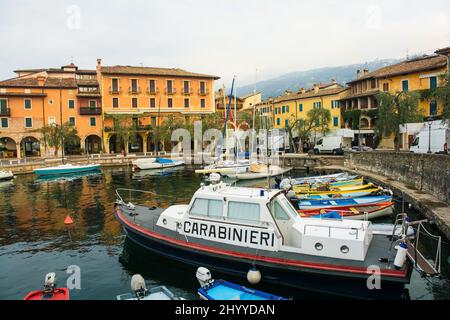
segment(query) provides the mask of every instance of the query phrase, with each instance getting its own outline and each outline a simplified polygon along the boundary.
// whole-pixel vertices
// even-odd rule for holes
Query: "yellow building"
[[[123,147],[130,152],[151,152],[155,150],[154,139],[154,128],[162,125],[169,115],[191,121],[204,115],[215,113],[214,96],[214,80],[220,79],[216,76],[194,73],[179,69],[144,67],[122,66],[102,66],[100,58],[97,62],[97,74],[103,103],[104,129],[103,142],[107,153],[120,153]],[[136,124],[138,131],[135,141],[127,146],[121,146],[114,132],[113,115],[123,115],[128,119]]]
[[[284,95],[274,98],[273,103],[274,128],[285,128],[292,125],[296,121],[299,119],[306,119],[308,111],[317,108],[324,108],[330,110],[331,116],[331,122],[329,125],[330,129],[340,129],[342,124],[339,101],[345,94],[347,89],[334,81],[327,84],[315,84],[313,88],[309,90],[301,89],[297,93],[293,93],[290,91],[286,91]]]
[[[365,69],[361,73],[358,69],[356,79],[348,83],[350,90],[348,95],[341,100],[341,108],[344,118],[349,118],[344,125],[348,128],[358,129],[355,133],[361,136],[362,143],[369,146],[374,146],[374,128],[376,119],[376,115],[375,111],[377,107],[376,95],[381,92],[388,92],[392,94],[396,94],[404,91],[414,91],[421,92],[424,90],[433,89],[440,85],[440,76],[446,71],[447,63],[447,57],[434,55],[420,57],[403,61],[399,63],[381,68],[372,72]],[[421,98],[419,102],[419,107],[424,117],[433,116],[439,116],[442,112],[443,106],[433,99]],[[362,112],[359,121],[359,129],[357,124],[352,123],[354,119],[344,116],[353,110],[361,110]],[[382,141],[380,145],[381,148],[394,148],[393,138],[387,138]]]

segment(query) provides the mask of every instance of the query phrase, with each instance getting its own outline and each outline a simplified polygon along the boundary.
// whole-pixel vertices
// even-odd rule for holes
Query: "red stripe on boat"
[[[352,267],[348,266],[337,266],[333,265],[308,262],[303,262],[294,260],[260,256],[223,249],[221,249],[194,243],[190,243],[186,241],[174,239],[164,235],[150,231],[130,222],[125,219],[119,209],[115,209],[119,218],[127,225],[139,231],[152,237],[185,247],[198,249],[202,251],[236,257],[278,264],[285,265],[308,268],[333,271],[346,272],[365,274],[369,274],[365,268]],[[404,271],[398,270],[383,269],[380,271],[380,275],[400,277],[405,277],[407,273],[406,267]]]

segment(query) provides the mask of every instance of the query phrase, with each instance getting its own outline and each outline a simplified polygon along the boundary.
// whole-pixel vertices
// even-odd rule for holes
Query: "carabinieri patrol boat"
[[[120,194],[120,189],[116,190],[117,200],[114,207],[116,217],[123,226],[127,236],[133,241],[151,251],[178,261],[237,276],[247,277],[250,283],[255,284],[259,281],[342,296],[362,298],[399,298],[410,279],[412,266],[407,257],[405,246],[410,246],[405,233],[393,236],[373,231],[369,221],[304,218],[299,215],[281,190],[268,190],[230,186],[218,180],[207,186],[202,184],[193,196],[189,204],[171,206],[166,209],[139,205],[124,201]]]

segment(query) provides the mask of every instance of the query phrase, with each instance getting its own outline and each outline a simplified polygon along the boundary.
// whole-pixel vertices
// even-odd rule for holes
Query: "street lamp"
[[[429,133],[429,140],[428,151],[427,153],[429,154],[433,153],[431,151],[431,129],[433,118],[433,116],[429,116],[427,119],[428,123]]]

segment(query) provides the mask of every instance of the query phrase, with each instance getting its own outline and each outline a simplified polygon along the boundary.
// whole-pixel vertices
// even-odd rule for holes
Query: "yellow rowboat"
[[[296,192],[298,198],[326,198],[351,197],[351,198],[367,196],[380,191],[384,189],[378,187],[376,188],[369,188],[360,190],[340,191],[312,191],[300,192]]]
[[[330,183],[326,183],[308,184],[294,185],[293,188],[294,192],[296,189],[300,190],[305,189],[307,190],[311,188],[313,189],[323,187],[331,187],[329,188],[336,187],[346,187],[350,186],[363,185],[364,181],[363,177],[359,178],[345,181],[334,182]]]
[[[326,186],[318,187],[314,187],[310,189],[306,188],[298,188],[294,189],[297,193],[304,192],[316,192],[325,191],[323,192],[330,191],[350,191],[361,190],[370,188],[374,187],[374,183],[367,183],[369,184],[359,185],[355,185],[331,187]]]

